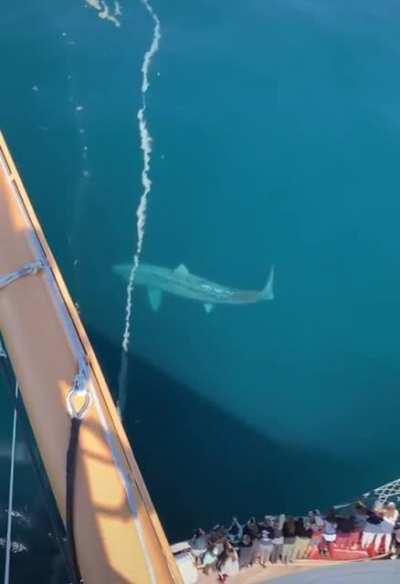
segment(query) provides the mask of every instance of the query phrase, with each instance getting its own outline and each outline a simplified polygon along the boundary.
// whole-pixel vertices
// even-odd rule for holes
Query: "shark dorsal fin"
[[[186,277],[189,275],[189,271],[185,265],[184,264],[180,264],[174,271],[176,275],[178,275],[182,277]]]

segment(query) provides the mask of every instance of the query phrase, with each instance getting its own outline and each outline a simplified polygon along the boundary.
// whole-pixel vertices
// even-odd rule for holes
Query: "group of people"
[[[230,526],[226,528],[218,524],[208,533],[200,529],[196,530],[190,542],[191,548],[197,567],[207,573],[212,570],[217,570],[220,581],[225,581],[227,577],[238,573],[240,568],[247,567],[257,563],[264,567],[271,563],[283,562],[288,563],[307,557],[308,550],[313,533],[314,512],[306,518],[294,518],[281,515],[279,517],[265,516],[262,521],[257,521],[253,516],[245,525],[241,525],[235,516]]]
[[[372,510],[359,503],[355,507],[354,521],[358,530],[362,531],[361,548],[367,549],[372,545],[376,554],[381,550],[381,545],[383,542],[383,552],[386,556],[392,551],[394,557],[400,557],[400,520],[399,513],[394,502],[390,502],[385,505],[377,502]]]
[[[372,548],[377,554],[383,545],[384,554],[400,558],[400,519],[396,505],[392,502],[385,505],[378,503],[371,509],[359,501],[353,507],[349,515],[339,515],[333,509],[323,516],[318,510],[310,511],[306,517],[266,516],[259,522],[253,516],[242,526],[235,516],[229,526],[216,525],[207,533],[201,529],[197,529],[190,541],[191,551],[197,567],[205,572],[216,571],[220,581],[224,581],[230,576],[237,574],[240,569],[259,563],[262,567],[279,562],[286,564],[309,557],[311,551],[317,549],[321,557],[331,558],[337,534],[355,534],[354,545],[362,549]]]

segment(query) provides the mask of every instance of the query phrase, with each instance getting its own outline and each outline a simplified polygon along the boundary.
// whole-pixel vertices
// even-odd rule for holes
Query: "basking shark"
[[[184,298],[193,300],[202,303],[207,313],[211,312],[216,304],[244,305],[256,303],[273,299],[274,267],[271,268],[266,285],[260,290],[241,290],[232,288],[214,283],[204,278],[191,274],[185,265],[181,264],[174,269],[141,263],[136,271],[135,283],[146,287],[151,307],[154,311],[158,311],[161,305],[163,294],[165,292]],[[120,276],[127,282],[133,264],[120,264],[113,267],[113,272]]]

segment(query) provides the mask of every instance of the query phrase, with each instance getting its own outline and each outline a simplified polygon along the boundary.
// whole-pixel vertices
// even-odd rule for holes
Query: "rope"
[[[75,377],[73,386],[66,399],[68,411],[71,417],[71,428],[66,460],[66,527],[67,537],[71,560],[74,573],[77,582],[83,582],[80,571],[75,539],[74,518],[75,484],[76,479],[77,457],[79,446],[79,433],[82,421],[92,404],[92,399],[88,384],[89,376],[89,370],[86,361],[80,361],[78,373]]]
[[[82,420],[80,417],[72,417],[71,424],[70,438],[67,452],[66,467],[66,526],[68,542],[72,564],[77,581],[82,582],[77,554],[74,527],[74,508],[75,482],[78,446],[79,440],[79,432]]]
[[[11,459],[10,468],[9,491],[7,523],[6,548],[4,579],[4,584],[9,584],[10,568],[10,562],[12,541],[11,537],[12,525],[13,503],[14,481],[15,458],[16,444],[17,414],[17,405],[19,390],[18,382],[16,382],[15,391],[15,400],[13,420],[12,440]]]
[[[44,267],[43,261],[39,260],[24,264],[21,268],[15,271],[5,275],[0,276],[0,290],[6,287],[20,278],[30,275],[35,275],[40,270]]]

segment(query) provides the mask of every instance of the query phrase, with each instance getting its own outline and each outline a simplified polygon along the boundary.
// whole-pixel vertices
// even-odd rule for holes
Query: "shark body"
[[[135,277],[135,284],[147,287],[151,308],[156,311],[160,308],[164,291],[179,297],[193,300],[202,303],[207,313],[211,312],[216,304],[244,305],[256,303],[273,299],[274,268],[272,266],[266,285],[260,290],[245,290],[235,289],[212,282],[204,278],[191,274],[183,263],[174,269],[142,263],[138,267]],[[132,264],[120,264],[113,267],[113,271],[128,282]]]

